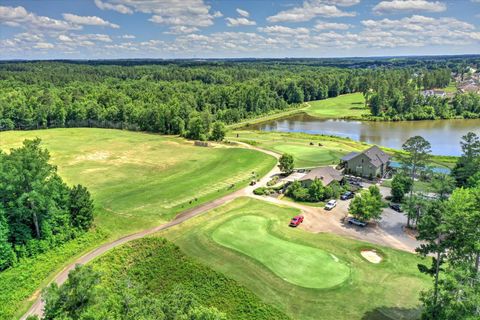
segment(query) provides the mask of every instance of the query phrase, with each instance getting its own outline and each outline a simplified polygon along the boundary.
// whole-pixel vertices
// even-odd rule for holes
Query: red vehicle
[[[298,216],[293,217],[289,225],[289,226],[293,227],[297,227],[299,225],[303,222],[304,218],[302,215],[298,215]]]

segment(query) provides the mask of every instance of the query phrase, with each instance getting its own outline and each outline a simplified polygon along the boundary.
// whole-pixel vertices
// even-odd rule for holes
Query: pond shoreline
[[[461,137],[470,131],[480,134],[480,119],[455,119],[433,120],[395,121],[368,121],[348,118],[338,119],[319,119],[302,112],[255,123],[246,124],[238,129],[243,130],[275,131],[282,132],[301,132],[307,134],[317,134],[340,137],[377,145],[399,150],[408,138],[417,135],[422,136],[432,144],[432,153],[436,155],[451,156],[459,156],[461,152],[460,143]]]

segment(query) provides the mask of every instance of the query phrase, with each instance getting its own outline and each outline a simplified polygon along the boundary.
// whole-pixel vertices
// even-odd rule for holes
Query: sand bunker
[[[377,264],[381,262],[383,258],[374,250],[362,250],[361,253],[362,256],[367,260],[372,263],[373,263]]]

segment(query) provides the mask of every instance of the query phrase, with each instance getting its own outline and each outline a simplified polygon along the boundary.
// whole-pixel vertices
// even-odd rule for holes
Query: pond
[[[268,131],[293,132],[300,132],[312,134],[320,134],[347,137],[355,140],[397,149],[401,149],[403,143],[409,138],[413,136],[420,135],[430,142],[432,146],[432,153],[436,155],[442,155],[459,156],[461,153],[460,141],[462,136],[471,131],[480,135],[480,119],[463,119],[441,120],[411,121],[387,122],[379,122],[333,119],[318,119],[305,114],[298,114],[285,118],[273,120],[249,126],[248,129]]]

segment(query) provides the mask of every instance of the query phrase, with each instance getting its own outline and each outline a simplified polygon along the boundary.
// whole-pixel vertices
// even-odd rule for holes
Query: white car
[[[331,200],[327,202],[325,206],[325,210],[332,210],[335,206],[336,208],[337,202],[336,200],[335,200]]]

